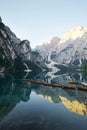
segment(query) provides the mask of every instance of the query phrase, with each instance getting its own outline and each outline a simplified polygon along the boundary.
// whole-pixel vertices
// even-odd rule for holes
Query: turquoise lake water
[[[29,83],[28,83],[18,79],[20,79],[24,78],[33,79],[40,81],[63,84],[65,85],[69,85],[69,81],[74,81],[85,82],[87,81],[86,77],[87,76],[82,73],[76,73],[68,74],[70,73],[56,75],[55,78],[47,77],[45,72],[38,75],[35,74],[31,72],[32,73],[26,74],[14,74],[16,75],[10,74],[0,74],[0,130],[87,130],[87,92],[78,91],[77,89],[75,90],[66,90],[61,88],[57,88],[46,86]]]

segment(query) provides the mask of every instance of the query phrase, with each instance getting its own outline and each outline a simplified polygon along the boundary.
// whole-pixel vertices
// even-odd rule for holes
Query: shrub
[[[86,71],[87,71],[87,64],[84,64],[83,66],[83,70]]]

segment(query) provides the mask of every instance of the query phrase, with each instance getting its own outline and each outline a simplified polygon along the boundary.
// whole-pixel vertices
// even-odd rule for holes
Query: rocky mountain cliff
[[[57,62],[59,64],[65,64],[73,66],[81,66],[83,64],[87,63],[87,28],[82,26],[81,26],[74,28],[70,30],[66,33],[65,34],[62,38],[57,46],[56,51],[55,49],[56,54],[54,58],[53,56],[53,60]]]
[[[42,56],[44,60],[45,58],[45,61],[49,63],[50,62],[55,62],[55,64],[60,65],[65,65],[74,67],[76,66],[80,67],[84,65],[82,64],[87,64],[87,28],[82,26],[80,26],[75,28],[74,28],[65,33],[63,37],[60,39],[56,37],[55,39],[55,37],[51,40],[49,42],[45,42],[40,46],[38,46],[34,49],[37,50]]]
[[[60,40],[60,38],[58,37],[52,37],[54,38],[50,39],[49,40],[44,42],[37,46],[36,47],[34,50],[40,53],[43,58],[45,62],[49,62],[48,58],[51,53],[55,50]]]
[[[0,72],[5,71],[3,70],[9,71],[7,70],[21,71],[23,70],[28,71],[32,70],[39,71],[44,70],[42,69],[50,68],[55,72],[57,71],[56,68],[58,65],[77,66],[81,67],[82,65],[87,63],[87,28],[82,26],[77,27],[72,29],[65,33],[63,37],[61,39],[57,37],[54,37],[48,41],[44,42],[36,47],[33,51],[30,46],[30,42],[28,40],[24,40],[22,41],[18,38],[16,36],[10,29],[9,27],[5,26],[5,25],[2,21],[1,16],[0,18]]]
[[[3,70],[9,71],[7,70],[21,71],[19,70],[23,71],[25,70],[29,71],[31,70],[40,71],[44,68],[46,68],[46,67],[40,54],[37,52],[31,50],[30,43],[28,40],[24,40],[22,41],[16,37],[16,35],[6,26],[5,25],[2,21],[2,20],[0,16],[0,72],[5,71]]]

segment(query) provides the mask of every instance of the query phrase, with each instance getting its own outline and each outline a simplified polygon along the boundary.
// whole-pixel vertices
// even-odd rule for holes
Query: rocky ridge
[[[1,16],[0,19],[0,71],[4,70],[3,69],[7,71],[7,70],[11,70],[11,69],[15,71],[23,71],[25,70],[30,71],[28,70],[42,71],[42,69],[46,68],[46,65],[45,65],[41,56],[38,52],[32,51],[32,50],[30,46],[30,42],[28,40],[24,40],[22,41],[18,38],[16,36],[10,29],[9,27],[5,26],[5,25],[2,21]],[[37,70],[36,68],[37,66]]]

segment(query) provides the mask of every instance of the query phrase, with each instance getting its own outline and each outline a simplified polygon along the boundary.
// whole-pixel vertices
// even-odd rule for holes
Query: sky
[[[64,34],[66,32],[70,29],[81,25],[83,26],[87,26],[87,0],[0,0],[0,15],[2,18],[2,19],[5,24],[5,25],[9,26],[12,31],[16,34],[16,36],[22,40],[26,39],[30,41],[31,45],[32,49],[33,48],[38,44],[47,40],[53,37],[57,36],[61,38]]]

